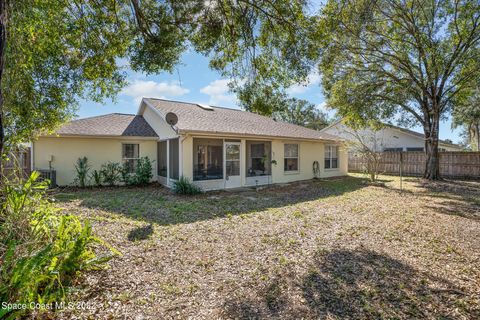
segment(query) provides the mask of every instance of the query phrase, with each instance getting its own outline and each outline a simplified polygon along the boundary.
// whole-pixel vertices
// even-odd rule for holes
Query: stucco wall
[[[99,170],[101,165],[109,161],[122,163],[122,143],[139,143],[139,149],[140,157],[148,156],[152,160],[156,160],[156,140],[137,140],[134,138],[119,139],[115,138],[80,138],[40,137],[38,140],[33,142],[33,161],[35,169],[49,169],[49,157],[53,156],[52,167],[57,171],[57,184],[61,186],[73,184],[75,176],[75,163],[79,157],[86,156],[93,169]],[[156,162],[153,162],[153,169],[154,178],[156,179]]]
[[[177,137],[177,135],[170,125],[165,122],[161,116],[157,113],[150,107],[146,106],[144,110],[142,115],[147,122],[155,131],[160,138],[161,139],[169,139]]]
[[[285,183],[302,180],[306,180],[314,178],[313,167],[313,162],[318,161],[320,169],[320,177],[329,177],[346,175],[348,170],[348,158],[347,153],[344,147],[339,144],[339,165],[337,169],[324,169],[324,154],[325,144],[321,142],[287,141],[289,140],[272,140],[272,159],[277,160],[277,165],[272,165],[272,177],[273,183]],[[299,172],[284,172],[284,143],[299,143]]]
[[[384,148],[403,148],[403,151],[407,151],[406,148],[424,148],[425,144],[422,138],[390,128],[384,128],[374,133],[372,130],[367,129],[359,130],[358,135],[362,137],[363,142],[373,149],[380,152],[384,150]],[[337,124],[322,131],[323,132],[356,142],[359,140],[353,135],[353,130],[342,123],[337,123]],[[438,147],[446,149],[446,151],[460,151],[461,149],[440,143]]]
[[[245,147],[247,139],[239,139],[241,143],[241,163],[240,165],[242,186],[251,186],[272,183],[286,183],[295,181],[312,179],[314,177],[313,170],[313,162],[318,161],[320,168],[320,177],[325,177],[342,176],[347,174],[348,162],[347,149],[343,146],[339,144],[339,168],[335,169],[324,169],[324,143],[320,142],[311,142],[287,140],[272,140],[272,159],[277,161],[277,165],[272,165],[272,175],[270,178],[264,177],[245,177],[246,173],[246,151]],[[184,136],[180,138],[183,161],[182,171],[185,176],[192,180],[193,174],[193,136]],[[299,168],[298,172],[284,172],[284,143],[299,143]],[[223,189],[225,185],[223,180],[198,181],[194,182],[205,190]],[[224,139],[224,137],[216,137],[214,138]],[[260,139],[264,141],[269,139]]]

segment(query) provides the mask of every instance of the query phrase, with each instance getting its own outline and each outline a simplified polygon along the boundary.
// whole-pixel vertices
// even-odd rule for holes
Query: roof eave
[[[114,135],[101,135],[75,134],[51,134],[47,135],[39,135],[38,138],[98,138],[115,139],[119,139],[146,140],[157,140],[159,139],[158,135],[157,137],[151,136],[136,136]]]
[[[209,131],[191,130],[179,129],[178,133],[181,134],[212,136],[234,137],[239,138],[253,138],[257,139],[259,138],[277,140],[295,140],[319,142],[336,143],[343,143],[345,139],[334,139],[312,138],[293,137],[285,136],[275,136],[263,135],[247,134],[226,132],[216,131]]]

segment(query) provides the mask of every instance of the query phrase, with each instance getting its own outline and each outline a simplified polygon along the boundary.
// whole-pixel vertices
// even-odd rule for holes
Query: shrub
[[[88,158],[86,157],[82,157],[84,158],[78,158],[76,163],[75,166],[76,174],[75,181],[78,186],[82,188],[83,188],[87,185],[88,181],[88,174],[91,168],[91,167],[88,162]]]
[[[135,184],[139,185],[143,185],[148,184],[151,180],[153,176],[152,171],[152,163],[148,157],[143,157],[138,160],[137,166],[135,172]]]
[[[201,193],[202,191],[200,187],[192,183],[187,177],[181,176],[178,181],[175,182],[173,187],[173,191],[178,194],[191,195],[195,195]]]
[[[53,303],[67,300],[66,292],[72,284],[80,271],[101,266],[112,256],[111,252],[102,256],[96,256],[93,247],[96,243],[103,243],[92,234],[92,229],[87,220],[83,224],[77,216],[61,214],[45,196],[45,191],[48,185],[48,181],[38,182],[39,172],[33,172],[29,178],[21,185],[5,184],[1,196],[3,201],[0,210],[0,259],[2,263],[0,271],[0,301],[11,303]],[[19,318],[29,310],[16,310],[0,309],[0,317]]]
[[[152,163],[148,157],[143,157],[138,160],[134,173],[129,172],[130,167],[125,163],[122,167],[121,173],[122,181],[127,185],[144,185],[148,184],[151,180],[153,176],[152,171]]]
[[[130,172],[130,168],[128,164],[126,163],[124,163],[121,167],[120,173],[121,179],[122,182],[126,185],[130,185],[134,184],[133,173]]]
[[[121,177],[122,167],[119,163],[113,162],[108,162],[104,164],[101,167],[100,171],[104,182],[108,184],[109,186],[113,186],[119,182]]]
[[[91,175],[91,180],[93,180],[95,186],[98,187],[102,185],[102,175],[100,171],[94,170],[93,171]]]

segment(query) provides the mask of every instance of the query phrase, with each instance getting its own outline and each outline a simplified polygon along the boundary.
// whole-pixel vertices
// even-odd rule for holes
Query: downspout
[[[31,155],[30,164],[30,175],[34,170],[34,141],[32,140],[30,151],[30,157]]]
[[[179,178],[184,175],[183,174],[184,159],[183,156],[183,142],[187,139],[188,135],[187,133],[186,135],[182,136],[181,137],[179,140]]]

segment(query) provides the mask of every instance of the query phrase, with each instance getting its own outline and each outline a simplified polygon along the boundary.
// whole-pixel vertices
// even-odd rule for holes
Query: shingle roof
[[[56,131],[56,134],[61,135],[104,136],[126,136],[149,137],[159,137],[156,133],[143,117],[139,115],[113,113],[104,115],[74,120],[65,124]]]
[[[177,129],[184,132],[224,133],[224,134],[261,136],[291,138],[298,139],[314,139],[341,141],[338,137],[300,126],[287,123],[253,113],[240,110],[212,106],[212,110],[206,110],[199,106],[198,104],[149,98],[142,99],[157,110],[164,116],[169,112],[175,113],[178,117]]]

